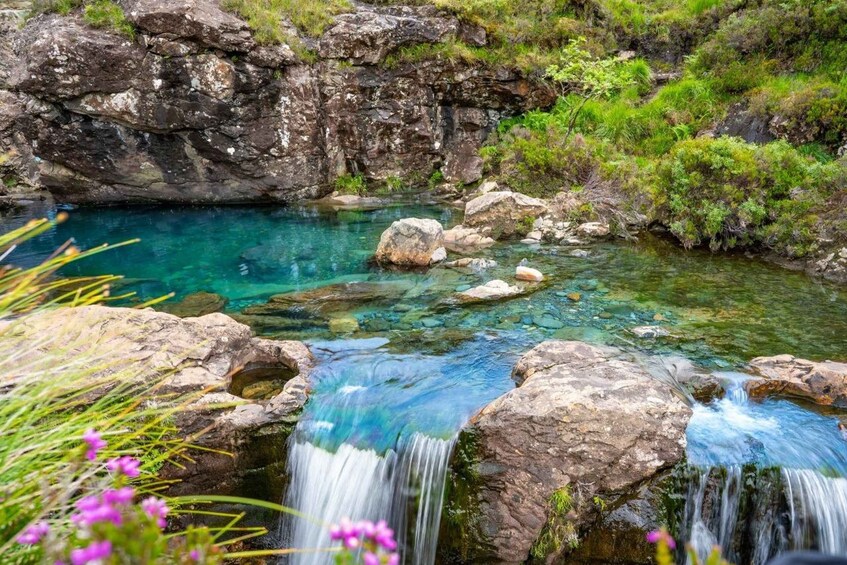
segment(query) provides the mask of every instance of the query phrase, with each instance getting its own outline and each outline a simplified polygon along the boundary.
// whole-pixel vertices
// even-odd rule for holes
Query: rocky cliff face
[[[319,40],[305,40],[317,55],[317,62],[306,64],[287,45],[261,46],[255,42],[246,23],[221,9],[216,0],[121,0],[123,11],[139,32],[135,40],[88,26],[76,16],[43,15],[29,21],[21,32],[7,25],[0,32],[0,152],[12,151],[18,175],[28,183],[45,187],[63,202],[174,201],[211,202],[286,201],[324,194],[336,177],[349,172],[377,180],[395,177],[418,183],[440,168],[449,181],[473,182],[481,176],[478,146],[502,117],[553,101],[550,92],[514,71],[444,61],[386,66],[385,57],[401,46],[457,39],[478,45],[485,44],[485,32],[431,7],[377,7],[361,4],[351,13],[340,15]]]

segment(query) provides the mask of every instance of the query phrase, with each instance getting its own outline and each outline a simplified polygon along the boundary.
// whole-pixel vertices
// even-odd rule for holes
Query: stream
[[[423,273],[383,270],[369,263],[383,229],[402,217],[434,217],[447,227],[459,222],[460,215],[444,207],[403,204],[371,211],[322,209],[317,207],[119,208],[70,210],[70,220],[16,251],[18,264],[33,264],[71,237],[82,248],[139,237],[142,242],[74,264],[65,275],[120,274],[127,276],[118,291],[136,291],[139,301],[174,292],[176,301],[201,290],[228,298],[226,312],[264,336],[307,341],[318,359],[312,394],[288,446],[289,486],[284,503],[330,523],[344,517],[388,520],[397,531],[405,564],[434,564],[445,479],[457,433],[477,410],[513,387],[510,370],[521,354],[545,339],[574,339],[615,346],[638,354],[683,356],[714,372],[726,383],[727,397],[708,404],[695,403],[688,431],[688,486],[682,529],[685,539],[703,554],[717,543],[734,562],[761,564],[775,554],[793,548],[811,548],[847,556],[847,445],[836,425],[844,415],[780,399],[752,401],[743,393],[742,363],[757,356],[787,353],[808,359],[847,359],[847,291],[739,254],[718,255],[699,250],[687,252],[661,237],[644,233],[637,242],[605,241],[574,247],[501,243],[475,255],[496,260],[497,266],[481,271],[437,267]],[[512,280],[516,264],[525,259],[548,278],[538,291],[514,300],[460,307],[445,301],[452,293],[495,279]],[[306,549],[327,545],[327,531],[306,521],[285,522],[275,531],[280,543]],[[638,339],[629,329],[648,325],[662,326],[672,333],[667,339]],[[325,288],[349,282],[363,283],[362,292],[327,300]],[[291,564],[331,563],[324,553],[293,556]],[[342,318],[359,329],[350,335],[331,332],[331,321]],[[24,221],[32,211],[0,220],[5,229]],[[273,301],[278,295],[303,296],[303,301]]]

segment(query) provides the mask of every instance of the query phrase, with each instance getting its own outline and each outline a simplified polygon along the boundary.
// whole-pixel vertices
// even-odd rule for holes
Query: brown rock
[[[514,375],[520,386],[495,400],[474,417],[465,433],[471,434],[477,447],[480,503],[479,529],[491,550],[491,555],[475,556],[477,562],[522,563],[528,558],[530,549],[544,527],[548,514],[548,500],[554,492],[567,487],[577,496],[577,485],[586,485],[581,496],[590,501],[595,494],[610,502],[683,458],[686,444],[685,430],[692,411],[668,389],[636,364],[620,358],[620,351],[595,347],[579,342],[547,341],[530,351],[517,364]],[[576,500],[570,517],[576,531],[591,514]]]
[[[546,212],[547,206],[543,201],[515,192],[496,191],[484,194],[470,201],[466,205],[463,224],[468,227],[477,227],[483,229],[483,233],[487,232],[495,238],[510,236],[516,232],[518,223],[528,218],[534,219]]]
[[[816,362],[798,358],[788,355],[780,355],[771,357],[761,357],[753,359],[749,365],[753,373],[762,378],[749,380],[744,386],[751,397],[760,397],[772,395],[784,395],[804,398],[823,405],[831,405],[843,408],[847,406],[847,363],[834,362],[830,361]]]
[[[157,393],[184,395],[185,409],[176,414],[175,419],[181,433],[187,435],[209,429],[194,442],[208,449],[231,452],[234,456],[210,451],[198,454],[198,463],[166,471],[169,476],[181,478],[180,492],[221,492],[236,489],[249,468],[253,437],[264,428],[282,423],[290,428],[306,399],[307,379],[313,363],[312,355],[303,343],[292,341],[275,341],[252,337],[250,328],[220,313],[183,319],[163,312],[99,306],[46,310],[2,325],[3,339],[28,353],[21,358],[22,366],[32,367],[42,363],[52,367],[77,366],[82,362],[90,369],[92,378],[108,374],[119,374],[144,382],[163,382]],[[247,402],[227,392],[231,376],[242,368],[278,367],[296,375],[285,383],[280,394],[266,402]],[[156,402],[173,402],[173,396],[167,396]]]

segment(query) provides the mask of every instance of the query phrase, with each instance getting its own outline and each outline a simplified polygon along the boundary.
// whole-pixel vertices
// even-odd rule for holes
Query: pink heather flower
[[[149,497],[141,502],[141,508],[148,516],[156,520],[157,525],[161,528],[165,527],[167,523],[165,519],[169,511],[169,509],[164,501],[155,497]]]
[[[49,531],[49,526],[45,521],[41,521],[27,527],[17,538],[18,543],[22,544],[33,545],[38,543]]]
[[[110,459],[106,462],[106,466],[109,471],[114,472],[116,471],[128,477],[133,478],[138,477],[140,473],[139,469],[140,463],[138,460],[130,456],[122,456],[122,457]]]
[[[379,557],[375,554],[371,552],[366,552],[363,556],[363,561],[364,565],[380,565],[380,561]]]
[[[400,563],[400,557],[399,553],[391,553],[388,558],[387,563],[387,565],[399,565]]]
[[[650,543],[657,544],[655,543],[665,542],[670,549],[675,549],[676,546],[675,541],[666,531],[662,530],[656,530],[649,532],[646,536],[646,540]]]
[[[396,549],[397,545],[393,538],[394,534],[393,530],[389,528],[387,524],[384,520],[380,520],[374,527],[372,531],[373,532],[369,537],[376,543],[387,551],[392,551]]]
[[[196,549],[192,549],[189,554],[190,559],[196,562],[200,560],[200,554],[198,550]]]
[[[71,521],[77,525],[88,526],[102,522],[110,522],[118,526],[122,524],[122,515],[115,507],[105,503],[101,503],[98,507],[75,514],[71,516]]]
[[[112,551],[111,542],[107,541],[101,542],[94,542],[85,548],[71,550],[71,561],[72,565],[86,565],[93,562],[104,560],[110,556]]]
[[[116,505],[126,505],[132,502],[135,492],[132,487],[124,487],[117,489],[111,489],[103,492],[102,499],[105,504]]]
[[[101,435],[93,429],[88,429],[82,436],[84,441],[88,446],[89,448],[86,453],[86,458],[92,462],[96,458],[97,452],[107,446],[107,442],[101,439]]]

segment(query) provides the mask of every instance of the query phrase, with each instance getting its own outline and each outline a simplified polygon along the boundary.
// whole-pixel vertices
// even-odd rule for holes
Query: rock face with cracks
[[[263,454],[257,452],[256,442],[269,435],[284,436],[292,427],[307,397],[307,379],[314,361],[307,347],[297,341],[277,341],[253,337],[250,329],[225,315],[216,313],[196,318],[180,318],[163,312],[99,306],[47,310],[12,322],[4,322],[0,332],[6,340],[14,340],[26,354],[21,357],[22,366],[46,360],[54,367],[83,364],[93,375],[116,374],[152,384],[159,383],[156,394],[169,396],[148,398],[148,402],[164,403],[173,402],[173,395],[179,395],[187,407],[175,414],[175,422],[182,435],[189,436],[205,429],[194,443],[209,449],[229,452],[233,455],[208,451],[193,453],[195,462],[186,464],[183,469],[169,468],[164,471],[168,477],[183,480],[173,488],[178,492],[232,492],[242,490],[244,477],[275,461],[263,461]],[[245,401],[229,392],[232,377],[240,371],[252,369],[278,369],[281,374],[295,375],[285,383],[281,392],[267,401]]]
[[[479,554],[467,557],[477,562],[523,563],[549,524],[549,499],[556,493],[568,493],[573,511],[566,518],[575,536],[597,510],[591,499],[596,494],[612,507],[630,491],[683,459],[686,445],[685,430],[692,411],[664,385],[645,371],[641,366],[622,357],[619,350],[595,347],[581,342],[546,341],[527,353],[516,365],[513,376],[520,386],[490,403],[476,415],[462,433],[472,446],[475,516],[466,519],[476,530]]]
[[[120,0],[125,15],[138,31],[135,39],[86,25],[79,16],[42,15],[30,20],[23,30],[0,24],[0,54],[11,54],[0,63],[0,153],[9,153],[23,182],[50,190],[60,202],[178,201],[183,202],[291,201],[328,194],[339,174],[360,174],[376,182],[395,177],[421,182],[440,169],[450,183],[479,180],[483,166],[477,150],[501,118],[553,102],[552,92],[515,71],[442,61],[386,66],[385,58],[403,46],[460,39],[471,44],[485,44],[485,32],[433,7],[384,7],[356,4],[349,13],[339,15],[319,39],[300,38],[317,55],[314,63],[300,59],[288,45],[259,45],[245,22],[223,9],[217,0]]]

